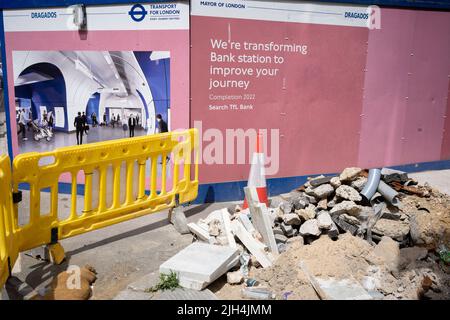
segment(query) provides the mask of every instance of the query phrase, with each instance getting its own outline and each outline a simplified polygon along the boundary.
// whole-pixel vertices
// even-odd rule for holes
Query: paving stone
[[[148,293],[140,291],[136,291],[128,289],[120,292],[117,296],[112,299],[115,300],[149,300],[156,294],[154,293]]]
[[[152,300],[218,300],[217,296],[208,289],[205,289],[201,291],[187,289],[185,288],[178,288],[174,290],[165,290],[159,293],[152,298]]]
[[[177,273],[180,285],[190,289],[201,290],[221,276],[237,263],[239,259],[239,254],[237,249],[225,246],[219,246],[196,242],[190,245],[162,264],[159,269],[160,273],[164,273],[168,274],[172,271]]]

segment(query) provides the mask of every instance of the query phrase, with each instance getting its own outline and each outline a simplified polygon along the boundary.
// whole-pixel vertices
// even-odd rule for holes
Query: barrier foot
[[[65,258],[65,254],[64,249],[60,243],[58,241],[57,243],[51,244],[50,243],[47,247],[49,252],[50,257],[50,261],[54,264],[60,265],[64,260]]]

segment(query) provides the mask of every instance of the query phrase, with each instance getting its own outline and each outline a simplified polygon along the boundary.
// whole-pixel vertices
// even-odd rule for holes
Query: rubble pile
[[[448,297],[449,280],[448,271],[448,261],[443,263],[439,251],[448,254],[450,227],[450,198],[427,186],[420,186],[403,172],[387,169],[376,172],[369,172],[360,168],[347,168],[338,176],[320,176],[311,178],[302,186],[292,192],[271,198],[269,207],[259,202],[255,188],[244,188],[249,208],[243,209],[239,206],[214,211],[196,223],[187,224],[189,229],[197,240],[208,244],[235,248],[240,255],[237,265],[230,265],[226,275],[227,285],[239,288],[242,298],[279,299],[306,298],[329,298],[336,293],[335,282],[328,282],[327,278],[350,281],[356,296],[377,299],[415,299],[433,295]],[[373,174],[379,174],[374,186]],[[347,281],[338,285],[348,288]]]

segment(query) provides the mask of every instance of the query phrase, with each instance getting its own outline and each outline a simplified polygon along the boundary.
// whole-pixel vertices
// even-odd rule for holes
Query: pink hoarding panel
[[[416,14],[414,26],[414,36],[411,47],[410,66],[411,74],[408,79],[407,109],[403,134],[404,138],[400,163],[422,162],[436,160],[440,158],[442,139],[447,102],[448,86],[450,70],[450,23],[449,14],[444,12],[419,11]]]
[[[450,98],[449,100],[450,92],[450,80],[449,82],[449,86],[447,96],[447,106],[445,118],[444,132],[443,135],[441,151],[441,159],[450,159]]]
[[[407,82],[409,66],[408,62],[413,31],[410,27],[415,19],[412,11],[395,12],[390,10],[382,10],[381,30],[373,30],[369,32],[369,48],[364,85],[364,96],[361,129],[361,136],[359,152],[359,165],[365,167],[372,167],[393,164],[399,159],[403,125],[406,110]]]
[[[279,171],[270,177],[294,176],[319,172],[332,172],[357,162],[364,73],[366,57],[368,29],[362,28],[250,20],[192,16],[191,23],[192,58],[191,73],[192,81],[191,124],[201,120],[203,132],[211,128],[219,129],[225,138],[226,129],[262,128],[279,130]],[[220,39],[232,42],[273,43],[291,43],[307,45],[307,54],[284,52],[276,55],[283,57],[283,63],[244,64],[236,62],[222,63],[211,62],[211,51],[218,54],[231,53],[237,56],[241,54],[239,50],[211,49],[211,39]],[[256,75],[228,77],[227,79],[248,81],[248,88],[210,88],[211,73],[210,66],[244,67],[256,69],[260,68],[277,69],[276,73],[271,76],[260,77]],[[207,183],[241,180],[246,180],[249,172],[248,159],[247,164],[221,165],[201,165],[200,170],[200,182]],[[215,100],[216,96],[233,95],[243,97],[236,100]],[[228,108],[232,105],[251,105],[253,109],[235,110]],[[209,151],[210,141],[203,141],[204,154]],[[269,157],[274,149],[266,150]],[[225,106],[225,110],[211,110]],[[225,146],[218,152],[225,154]]]
[[[436,160],[440,160],[440,153],[448,84],[448,77],[450,61],[450,20],[447,13],[391,9],[382,9],[381,23],[382,29],[371,31],[369,35],[369,51],[366,74],[360,151],[359,152],[359,165],[367,167],[402,164]]]

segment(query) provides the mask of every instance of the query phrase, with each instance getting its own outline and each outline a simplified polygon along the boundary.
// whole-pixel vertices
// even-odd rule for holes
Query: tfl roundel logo
[[[137,22],[139,22],[143,20],[147,14],[148,13],[145,9],[143,5],[139,4],[136,4],[132,6],[130,11],[128,13],[132,19],[133,20]]]

